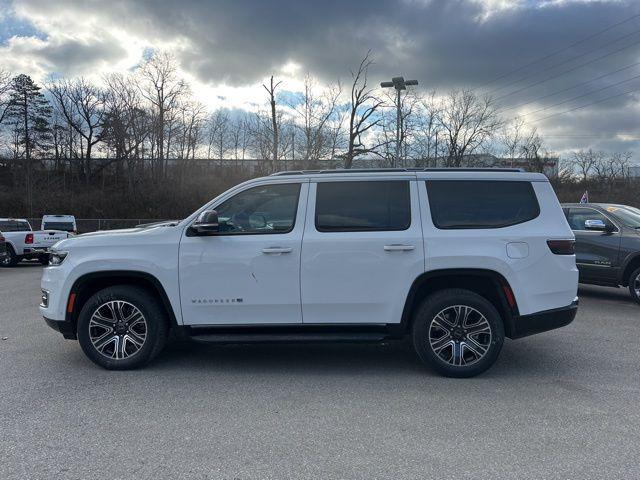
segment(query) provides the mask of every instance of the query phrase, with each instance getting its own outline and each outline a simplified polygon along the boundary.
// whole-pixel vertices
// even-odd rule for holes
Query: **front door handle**
[[[264,248],[262,249],[262,253],[267,254],[276,254],[291,253],[293,249],[289,247],[267,247],[269,248]]]
[[[392,245],[385,245],[384,248],[385,251],[411,251],[415,249],[415,245],[394,244],[390,244]]]

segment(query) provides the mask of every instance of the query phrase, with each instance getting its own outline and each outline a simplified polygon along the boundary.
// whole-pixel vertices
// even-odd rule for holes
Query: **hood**
[[[88,247],[93,246],[101,246],[122,244],[127,245],[135,243],[143,243],[148,240],[162,236],[169,232],[174,232],[177,222],[164,222],[145,226],[139,226],[134,228],[111,230],[96,231],[82,234],[62,240],[54,245],[52,248],[58,250],[66,250],[73,248],[84,246]]]

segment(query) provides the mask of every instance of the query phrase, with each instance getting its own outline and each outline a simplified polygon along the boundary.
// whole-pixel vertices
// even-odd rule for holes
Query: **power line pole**
[[[407,86],[419,85],[417,80],[406,80],[401,76],[398,77],[393,77],[391,81],[381,82],[380,86],[383,88],[395,88],[397,95],[396,104],[397,108],[396,131],[396,148],[394,161],[392,166],[394,167],[399,166],[400,162],[401,142],[401,138],[400,131],[402,118],[401,115],[401,91],[406,89]]]

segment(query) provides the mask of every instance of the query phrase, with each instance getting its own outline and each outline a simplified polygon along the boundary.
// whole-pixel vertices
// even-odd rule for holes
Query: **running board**
[[[228,327],[187,327],[185,332],[187,337],[197,342],[227,344],[252,343],[373,343],[380,342],[391,337],[389,330],[383,326],[320,326],[306,325],[304,326],[264,326],[258,327],[252,326]]]
[[[375,343],[383,341],[388,335],[377,333],[355,333],[351,334],[343,333],[290,333],[286,334],[274,333],[212,333],[206,334],[189,335],[190,339],[198,342],[224,344],[261,343]]]

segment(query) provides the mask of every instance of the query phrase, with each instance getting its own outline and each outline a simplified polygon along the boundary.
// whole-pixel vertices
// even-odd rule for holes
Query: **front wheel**
[[[426,298],[415,315],[413,325],[413,338],[414,346],[420,358],[444,376],[460,378],[475,376],[485,371],[496,361],[504,341],[504,328],[502,320],[495,307],[483,297],[471,291],[459,289],[447,289],[435,293]]]
[[[631,296],[635,302],[640,304],[640,267],[633,272],[629,278],[629,289]]]
[[[145,289],[136,286],[120,285],[101,290],[88,299],[80,311],[77,332],[79,342],[85,354],[95,363],[105,368],[117,370],[132,369],[145,365],[160,353],[166,343],[168,332],[168,323],[166,314],[155,297]]]

